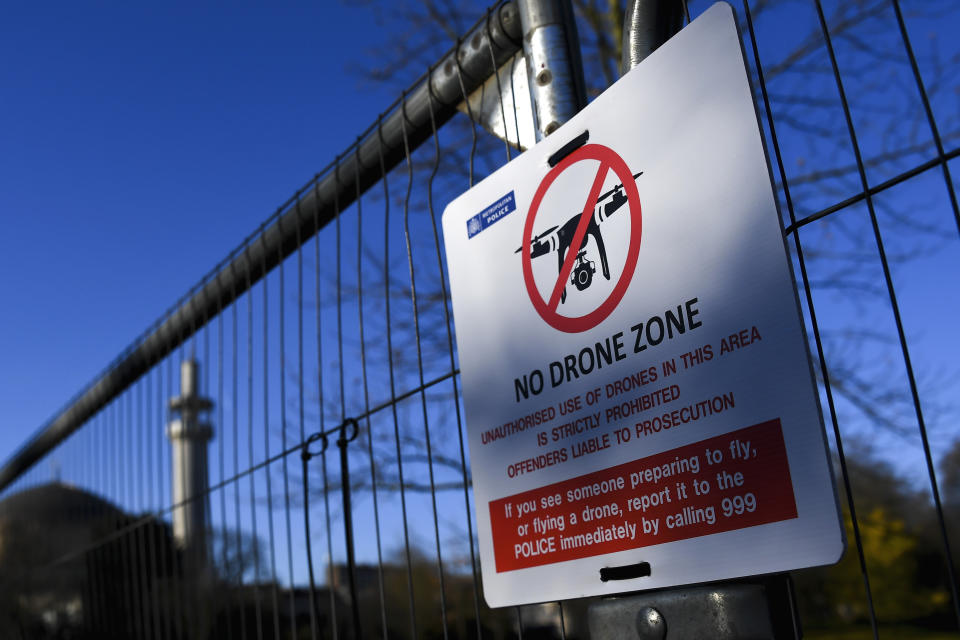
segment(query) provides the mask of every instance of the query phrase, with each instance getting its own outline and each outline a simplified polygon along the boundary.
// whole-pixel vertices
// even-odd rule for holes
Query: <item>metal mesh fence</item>
[[[479,129],[453,106],[520,48],[503,6],[494,9],[348,149],[297,193],[104,373],[3,469],[4,499],[0,504],[0,617],[12,637],[278,638],[285,637],[585,637],[585,603],[581,600],[491,611],[482,600],[470,476],[439,217],[444,204],[517,153]],[[937,637],[958,630],[956,506],[960,503],[960,436],[956,429],[953,273],[957,265],[960,222],[953,177],[960,127],[956,102],[960,48],[926,33],[960,23],[960,8],[949,2],[846,1],[789,3],[761,0],[736,6],[812,348],[850,542],[839,566],[795,573],[796,598],[808,637]],[[604,87],[603,48],[592,41],[591,2],[578,3],[588,87],[595,93]],[[200,495],[176,493],[202,476],[209,489]],[[710,3],[690,2],[688,21]]]

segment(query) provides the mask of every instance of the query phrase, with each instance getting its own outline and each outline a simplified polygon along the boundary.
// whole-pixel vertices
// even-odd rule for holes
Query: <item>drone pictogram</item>
[[[622,183],[599,196],[582,241],[577,249],[577,256],[569,282],[582,292],[591,286],[596,269],[594,261],[586,259],[586,244],[588,236],[594,239],[599,255],[602,274],[607,281],[611,279],[606,250],[600,228],[600,224],[609,218],[629,201]],[[581,213],[577,212],[563,224],[551,227],[531,239],[531,258],[536,258],[556,251],[558,258],[558,271],[562,273],[566,254],[571,248],[574,236],[581,219]],[[566,301],[566,286],[561,294],[561,303]],[[644,172],[640,171],[632,176],[635,181]],[[514,252],[521,253],[522,246]]]

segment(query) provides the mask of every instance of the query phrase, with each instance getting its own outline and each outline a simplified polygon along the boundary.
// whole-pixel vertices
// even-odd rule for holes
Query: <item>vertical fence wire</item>
[[[406,126],[404,122],[404,145],[407,157],[408,173],[409,179],[404,202],[403,225],[409,275],[410,280],[409,284],[414,325],[414,335],[417,357],[417,372],[419,383],[419,392],[422,415],[424,440],[426,452],[432,511],[432,516],[437,557],[437,570],[439,582],[439,601],[441,616],[441,626],[444,639],[448,638],[445,586],[439,528],[439,517],[437,508],[430,429],[427,405],[427,395],[424,372],[423,352],[414,260],[410,224],[410,200],[413,183],[412,174],[412,159],[407,137]],[[439,147],[437,147],[431,180],[435,174],[439,160]],[[433,138],[436,144],[436,131],[433,127]],[[428,187],[428,201],[432,202],[430,191]],[[400,107],[405,110],[405,104]],[[432,91],[430,95],[432,101]]]
[[[477,638],[483,637],[481,620],[480,593],[480,585],[473,531],[466,452],[464,437],[464,426],[461,415],[456,375],[452,379],[455,402],[460,469],[463,486],[464,507],[469,550],[469,558],[471,570],[473,600]],[[474,170],[478,141],[476,120],[472,111],[463,80],[463,70],[458,57],[456,68],[458,83],[468,117],[471,140],[468,161],[468,188],[474,187]],[[451,370],[455,370],[455,359],[449,317],[449,307],[445,304],[445,317],[447,321],[448,343]],[[458,49],[461,44],[458,39]]]
[[[404,544],[411,637],[418,637],[417,632],[416,607],[414,592],[414,586],[406,491],[403,467],[403,456],[401,447],[400,424],[398,413],[398,398],[396,390],[396,379],[394,365],[394,354],[392,337],[390,275],[389,271],[390,259],[390,219],[387,211],[384,217],[384,294],[386,317],[387,353],[390,376],[390,403],[393,420],[394,437],[397,457],[396,461],[403,522]],[[413,179],[413,171],[406,134],[406,117],[403,110],[406,104],[406,91],[401,98],[401,107],[405,164],[407,180],[407,193],[403,202],[408,201]],[[386,199],[388,180],[383,181]]]
[[[248,275],[245,297],[246,302],[247,332],[246,330],[247,384],[246,394],[247,402],[247,432],[248,468],[253,469],[255,465],[254,458],[254,375],[253,371],[254,361],[254,324],[253,293],[252,284]],[[263,615],[260,590],[261,586],[260,554],[258,541],[258,525],[257,527],[255,473],[250,473],[249,480],[251,532],[253,541],[253,554],[254,580],[252,592],[255,609],[255,627],[257,640],[263,640]],[[249,252],[247,252],[248,261],[249,265]]]
[[[928,93],[921,74],[913,46],[909,37],[899,0],[891,0],[896,17],[898,28],[923,107],[925,116],[933,137],[937,154],[937,160],[941,168],[958,232],[960,232],[960,210],[950,169],[947,160],[946,153],[939,128],[935,120]],[[956,593],[953,597],[956,601]]]
[[[316,337],[317,341],[318,409],[320,429],[321,433],[326,433],[324,393],[324,378],[323,373],[324,367],[321,310],[321,259],[320,238],[319,233],[315,235],[316,287]],[[326,543],[327,547],[327,557],[332,563],[333,553],[331,526],[327,453],[327,448],[325,445],[321,452],[321,463]],[[331,635],[336,640],[339,636],[338,614],[335,598],[334,590],[328,588],[330,615]],[[329,566],[326,573],[328,584],[332,581],[332,571]],[[319,231],[319,222],[315,215],[315,225]]]
[[[232,347],[231,351],[232,409],[232,439],[233,469],[235,474],[240,468],[239,383],[239,297],[231,306],[231,322],[232,328],[231,335]],[[240,483],[236,482],[233,487],[234,501],[234,520],[236,524],[235,543],[236,552],[240,555],[243,544],[241,524],[242,523],[241,490]],[[247,600],[243,587],[243,569],[237,569],[238,621],[242,640],[246,640],[247,634],[247,626],[244,606]]]
[[[848,470],[826,359],[803,248],[797,231],[792,234],[808,312],[810,316],[810,329],[813,335],[821,377],[824,383],[830,421],[836,444],[844,491],[850,512],[856,551],[864,587],[873,637],[878,638],[877,620],[855,501]],[[769,99],[750,8],[748,0],[743,0],[744,13],[750,37],[753,55],[756,62],[756,70],[779,175],[791,225],[796,225],[796,216]]]
[[[370,390],[368,377],[364,309],[363,262],[364,249],[363,238],[362,192],[358,176],[354,183],[357,220],[357,306],[361,373],[363,389],[364,425],[366,435],[368,459],[370,467],[370,487],[374,520],[374,533],[376,544],[377,568],[377,594],[382,635],[386,639],[388,635],[387,615],[385,602],[386,596],[384,582],[384,564],[381,534],[381,523],[377,476],[374,457],[372,425],[370,415]],[[386,179],[380,156],[382,181]],[[359,162],[359,151],[356,158]]]

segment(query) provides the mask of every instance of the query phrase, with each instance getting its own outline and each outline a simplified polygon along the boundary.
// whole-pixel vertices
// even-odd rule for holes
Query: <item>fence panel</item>
[[[0,591],[0,625],[11,637],[277,638],[586,637],[585,602],[576,601],[491,611],[482,598],[456,350],[438,219],[445,203],[518,153],[479,129],[456,105],[499,66],[522,63],[515,5],[496,6],[347,149],[301,189],[0,469]],[[736,5],[814,359],[849,539],[849,550],[838,566],[793,573],[799,610],[807,638],[946,637],[959,629],[956,556],[960,489],[960,435],[957,428],[953,275],[960,261],[960,221],[955,190],[960,125],[956,101],[960,50],[951,35],[960,24],[960,7],[947,1],[847,0],[796,2],[757,0]],[[590,96],[608,85],[617,39],[603,38],[607,3],[576,1]],[[688,22],[712,3],[697,1],[684,6]]]

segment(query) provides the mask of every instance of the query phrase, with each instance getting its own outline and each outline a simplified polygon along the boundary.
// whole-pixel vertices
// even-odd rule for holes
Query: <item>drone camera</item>
[[[586,250],[578,252],[577,260],[572,272],[571,283],[580,291],[587,289],[592,283],[593,275],[596,270],[594,262],[586,259]]]

